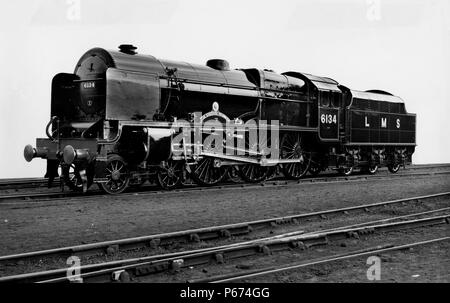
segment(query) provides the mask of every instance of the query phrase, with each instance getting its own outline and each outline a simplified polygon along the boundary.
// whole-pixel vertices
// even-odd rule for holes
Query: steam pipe
[[[58,117],[57,116],[53,116],[50,120],[46,127],[46,133],[49,139],[51,139],[53,141],[55,140],[51,133],[50,133],[49,129],[52,125],[54,121],[58,119]]]

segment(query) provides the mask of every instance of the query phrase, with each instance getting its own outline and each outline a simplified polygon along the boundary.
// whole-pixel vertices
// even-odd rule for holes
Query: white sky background
[[[417,113],[417,147],[413,163],[450,162],[450,0],[305,0],[301,1],[187,0],[32,0],[3,1],[0,7],[0,142],[0,178],[44,176],[45,160],[36,159],[28,164],[23,157],[23,147],[30,142],[34,146],[36,137],[45,137],[45,127],[50,115],[50,90],[52,77],[59,72],[72,72],[77,61],[85,51],[96,46],[115,50],[119,44],[130,43],[138,46],[138,52],[162,58],[204,64],[208,58],[222,58],[228,60],[233,68],[257,67],[273,69],[278,72],[292,70],[330,77],[351,88],[360,90],[381,89],[402,97],[409,112]]]

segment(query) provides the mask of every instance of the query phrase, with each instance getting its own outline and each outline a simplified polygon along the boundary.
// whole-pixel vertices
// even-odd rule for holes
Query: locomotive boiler
[[[50,182],[60,176],[66,185],[75,191],[86,191],[94,182],[108,194],[122,193],[128,186],[138,186],[150,178],[166,189],[176,188],[189,176],[200,185],[213,185],[223,180],[233,168],[246,182],[261,182],[277,169],[288,179],[299,179],[308,173],[315,174],[330,167],[348,176],[356,167],[375,174],[379,166],[387,166],[393,174],[403,165],[410,163],[415,147],[416,114],[407,114],[403,100],[379,89],[365,92],[352,90],[331,79],[298,72],[276,73],[270,70],[250,69],[232,70],[226,60],[213,59],[202,65],[158,59],[152,56],[138,54],[133,45],[121,45],[118,52],[95,48],[85,53],[78,62],[73,73],[62,73],[53,77],[51,99],[51,118],[46,128],[47,138],[37,138],[35,148],[28,144],[23,152],[27,162],[37,157],[48,160],[46,176]],[[213,143],[205,144],[212,135]],[[267,126],[267,132],[262,131],[262,126]]]

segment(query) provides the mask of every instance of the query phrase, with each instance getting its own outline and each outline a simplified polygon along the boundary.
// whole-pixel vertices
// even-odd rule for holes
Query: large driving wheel
[[[254,183],[264,181],[267,177],[270,171],[270,167],[264,167],[257,164],[247,164],[239,167],[239,173],[242,178],[243,179],[248,182]]]
[[[237,166],[230,166],[228,169],[227,176],[227,180],[232,182],[234,183],[238,183],[242,182],[242,180],[239,173],[239,167]]]
[[[268,167],[268,173],[266,179],[266,180],[270,180],[276,178],[278,174],[278,167],[280,166],[272,166]]]
[[[126,190],[128,186],[130,180],[129,171],[126,163],[122,157],[118,155],[110,155],[108,158],[106,168],[105,167],[106,172],[105,176],[108,180],[106,182],[100,183],[100,188],[104,191],[109,194],[119,194]]]
[[[216,159],[208,157],[205,157],[199,161],[196,165],[192,167],[192,171],[191,174],[193,179],[197,184],[205,186],[211,186],[216,184],[223,180],[227,173],[227,167],[223,166],[217,168],[214,164]]]
[[[280,151],[281,153],[281,159],[299,159],[301,162],[295,163],[282,164],[284,174],[287,178],[292,179],[299,179],[304,176],[307,172],[309,168],[310,164],[310,154],[306,150],[305,143],[300,134],[296,133],[287,133],[282,138]]]
[[[82,174],[87,174],[86,178],[87,178],[87,189],[92,185],[93,181],[93,177],[90,171],[88,172],[85,170],[80,169],[79,165],[73,163],[70,165],[62,165],[61,171],[63,178],[64,184],[74,191],[81,192],[83,191],[83,183]]]
[[[184,163],[181,161],[175,161],[169,160],[164,166],[160,168],[157,174],[157,179],[156,177],[157,182],[161,188],[168,190],[176,188],[180,185],[183,179]]]
[[[244,181],[252,183],[255,183],[263,181],[267,178],[270,171],[270,167],[265,167],[258,164],[246,164],[239,167],[239,174]],[[270,144],[270,138],[266,138],[265,142],[261,146],[260,144],[259,137],[256,137],[257,140],[250,140],[250,132],[245,132],[245,145],[246,155],[249,157],[253,157],[252,153],[254,152],[263,153],[263,149],[268,147]]]

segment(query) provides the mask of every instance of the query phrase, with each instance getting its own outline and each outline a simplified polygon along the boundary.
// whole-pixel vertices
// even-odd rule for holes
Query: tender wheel
[[[388,165],[388,170],[392,173],[396,173],[398,172],[400,168],[400,164],[392,164]]]
[[[157,174],[157,178],[156,179],[159,186],[164,189],[168,190],[176,188],[182,183],[183,177],[184,163],[180,161],[168,161],[165,166],[160,169]]]
[[[83,184],[82,177],[80,171],[79,166],[74,164],[69,165],[63,165],[61,170],[64,182],[70,189],[74,191],[81,192],[83,191]],[[87,180],[87,187],[89,188],[92,184],[93,179],[90,173],[88,173]]]
[[[227,167],[217,167],[214,165],[215,159],[207,157],[202,159],[192,168],[192,172],[191,174],[193,179],[197,184],[205,186],[211,186],[216,184],[223,180],[227,173]]]
[[[305,150],[305,145],[300,135],[300,134],[289,133],[284,135],[281,142],[281,146],[280,150],[281,154],[281,159],[300,159],[300,163],[291,163],[282,165],[284,174],[287,178],[292,179],[299,179],[304,176],[307,172],[309,168],[310,164],[310,157],[309,153]]]
[[[353,167],[349,167],[345,168],[339,169],[339,173],[344,176],[350,176],[353,172]]]
[[[240,166],[239,171],[240,176],[246,181],[248,182],[255,183],[263,181],[266,179],[270,171],[270,167],[265,167],[255,164],[248,164],[246,165]]]
[[[112,155],[108,157],[105,176],[109,181],[100,184],[100,188],[104,191],[109,194],[119,194],[126,190],[130,181],[129,172],[127,165],[122,157],[118,155]]]
[[[368,173],[372,175],[377,173],[378,169],[378,166],[376,165],[372,165],[368,167],[367,168]]]

